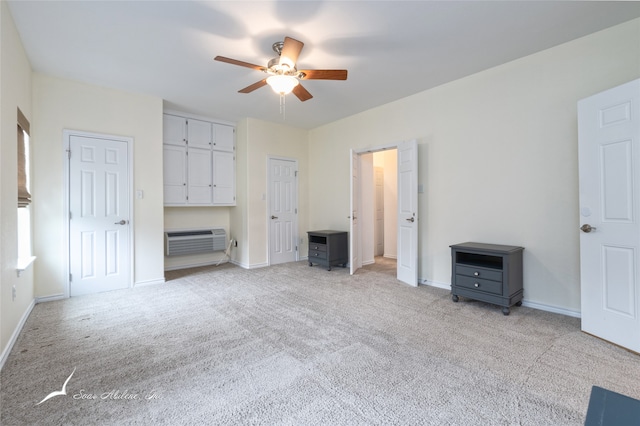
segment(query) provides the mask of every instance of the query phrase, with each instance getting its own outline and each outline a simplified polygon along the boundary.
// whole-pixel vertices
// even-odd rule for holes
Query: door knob
[[[118,221],[120,222],[115,222],[116,225],[125,225],[129,223],[129,221],[127,220],[122,219],[122,220]]]
[[[412,218],[405,219],[410,222],[414,222],[415,221],[414,217],[410,217]]]
[[[278,217],[277,217],[273,215],[272,214],[271,219],[278,219]]]
[[[596,229],[596,227],[592,227],[591,225],[587,224],[583,224],[580,228],[580,230],[586,233],[590,233],[591,231],[595,231]]]

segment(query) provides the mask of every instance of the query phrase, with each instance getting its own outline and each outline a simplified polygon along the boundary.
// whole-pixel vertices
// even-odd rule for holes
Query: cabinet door
[[[210,149],[206,149],[194,148],[190,146],[188,152],[188,204],[192,205],[197,204],[206,204],[210,205],[212,201],[212,153]]]
[[[163,143],[166,144],[185,146],[187,138],[186,129],[186,119],[182,117],[165,114],[163,116]]]
[[[164,145],[163,160],[164,188],[164,204],[168,205],[185,204],[187,199],[186,152],[186,147],[182,146]]]
[[[234,133],[234,127],[225,125],[217,124],[213,124],[213,138],[213,149],[223,151],[233,152],[235,144]]]
[[[213,151],[213,203],[216,205],[235,205],[235,158],[233,153],[229,152]]]
[[[203,148],[211,149],[212,139],[212,124],[201,120],[189,119],[187,123],[187,139],[190,147]]]

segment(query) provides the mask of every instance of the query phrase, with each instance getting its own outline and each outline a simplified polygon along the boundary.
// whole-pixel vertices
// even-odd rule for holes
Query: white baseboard
[[[553,313],[561,314],[567,316],[578,318],[581,318],[581,312],[555,306],[529,301],[523,298],[523,306],[532,308]]]
[[[67,298],[62,292],[61,294],[57,294],[46,296],[37,297],[35,298],[35,302],[36,304],[60,300]]]
[[[265,262],[264,263],[254,264],[239,263],[238,261],[232,260],[229,262],[244,269],[256,269],[266,267],[270,266],[269,265],[269,264]]]
[[[6,346],[2,352],[0,356],[0,369],[1,371],[9,355],[21,332],[26,322],[36,303],[36,299],[33,299],[22,316],[17,326],[11,336]]]
[[[522,306],[529,307],[535,309],[553,313],[561,314],[567,316],[581,318],[581,312],[555,306],[551,305],[544,304],[523,299],[522,302]],[[422,285],[426,285],[443,289],[451,291],[451,287],[450,283],[439,282],[428,280],[423,279],[419,279],[418,282]]]
[[[426,285],[434,287],[441,288],[447,290],[451,290],[451,287],[450,283],[439,282],[430,280],[422,279],[418,279],[418,283],[421,285]]]
[[[161,279],[150,280],[144,281],[139,281],[134,283],[134,288],[137,287],[147,286],[152,285],[162,284],[166,282],[165,277]]]
[[[201,262],[178,265],[177,265],[166,267],[163,269],[166,271],[178,270],[183,269],[198,267],[207,266],[212,266],[218,264],[219,261],[210,261],[208,262]],[[225,260],[221,262],[220,263],[220,264],[229,262],[227,261],[229,260]],[[135,284],[138,285],[138,283]]]

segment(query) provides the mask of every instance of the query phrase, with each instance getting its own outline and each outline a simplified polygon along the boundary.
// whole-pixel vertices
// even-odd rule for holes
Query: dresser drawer
[[[326,244],[310,243],[309,246],[309,250],[320,251],[325,252],[327,251],[327,247]]]
[[[456,275],[463,275],[471,277],[480,278],[497,281],[502,281],[502,271],[486,268],[476,267],[457,264],[456,267]]]
[[[309,252],[309,256],[308,256],[310,261],[313,259],[327,259],[327,255],[326,251],[323,251],[310,249]]]
[[[457,275],[455,281],[455,285],[459,287],[473,289],[479,291],[500,295],[502,294],[502,289],[503,285],[501,281],[493,281],[485,279],[478,278],[460,275]]]

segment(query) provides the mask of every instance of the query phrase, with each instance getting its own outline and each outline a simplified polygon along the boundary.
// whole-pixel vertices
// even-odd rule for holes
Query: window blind
[[[17,114],[18,118],[17,125],[18,155],[18,208],[27,207],[31,202],[31,195],[27,183],[27,167],[28,161],[27,157],[28,153],[25,147],[25,142],[24,133],[29,134],[30,128],[29,122],[18,107]]]

